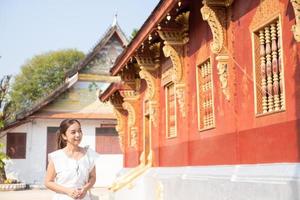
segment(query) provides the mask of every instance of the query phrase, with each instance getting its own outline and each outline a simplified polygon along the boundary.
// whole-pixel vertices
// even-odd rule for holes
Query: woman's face
[[[65,134],[64,136],[63,134],[63,139],[65,139],[68,145],[69,144],[77,146],[79,145],[82,139],[82,133],[81,126],[77,123],[75,123],[71,125],[67,130]]]

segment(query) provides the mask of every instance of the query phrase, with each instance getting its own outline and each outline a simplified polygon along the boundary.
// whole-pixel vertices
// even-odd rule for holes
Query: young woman
[[[48,155],[49,161],[45,179],[45,186],[49,189],[56,192],[53,200],[70,200],[74,199],[91,200],[88,191],[94,184],[96,179],[96,172],[95,167],[94,160],[91,155],[93,154],[92,150],[87,148],[83,148],[79,146],[83,136],[80,123],[78,120],[72,119],[66,119],[61,122],[59,130],[58,142],[58,146],[59,150],[53,152]]]

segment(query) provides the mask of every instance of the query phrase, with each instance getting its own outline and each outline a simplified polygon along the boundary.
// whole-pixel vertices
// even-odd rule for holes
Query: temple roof
[[[59,96],[65,92],[71,87],[78,81],[78,72],[82,69],[89,64],[90,61],[94,59],[97,54],[107,43],[113,36],[116,36],[120,43],[124,48],[129,43],[125,35],[119,26],[117,22],[114,22],[110,27],[96,44],[94,48],[86,56],[86,57],[72,67],[72,69],[67,72],[65,77],[66,77],[64,82],[48,95],[38,101],[30,107],[23,110],[16,114],[15,119],[7,122],[5,126],[2,130],[6,130],[20,125],[25,123],[37,117],[33,114],[36,113],[59,97]],[[102,118],[113,119],[113,114],[106,113],[105,116],[100,114],[94,114],[90,115],[81,113],[76,117],[85,118]],[[48,118],[63,118],[72,116],[66,113],[62,114],[63,113],[57,114],[51,113],[53,114],[47,114],[43,117]],[[72,115],[75,116],[73,112]]]

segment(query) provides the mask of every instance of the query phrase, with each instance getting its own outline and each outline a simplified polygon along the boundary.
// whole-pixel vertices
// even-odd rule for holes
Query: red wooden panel
[[[119,139],[116,131],[115,128],[108,127],[105,127],[101,128],[96,128],[96,152],[103,154],[122,154],[119,143]]]
[[[26,133],[8,133],[7,136],[7,154],[10,158],[15,159],[25,159],[26,157]]]

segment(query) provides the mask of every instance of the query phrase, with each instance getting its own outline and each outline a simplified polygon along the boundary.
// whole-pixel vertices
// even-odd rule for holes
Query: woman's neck
[[[78,146],[72,145],[68,143],[66,147],[65,148],[66,151],[70,153],[72,153],[80,151],[80,147]]]

